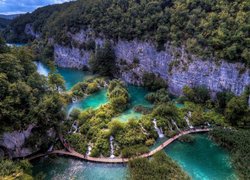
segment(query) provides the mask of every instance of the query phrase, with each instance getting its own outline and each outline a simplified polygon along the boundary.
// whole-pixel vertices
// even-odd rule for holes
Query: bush
[[[129,158],[138,156],[142,154],[148,153],[149,152],[149,148],[147,146],[143,145],[133,145],[135,146],[126,147],[122,149],[122,157],[125,158]]]
[[[129,179],[134,180],[147,180],[158,179],[165,180],[169,179],[182,180],[186,180],[191,178],[173,161],[162,151],[157,153],[149,160],[145,158],[137,158],[130,161],[129,160],[128,167],[130,175],[129,173]]]
[[[157,76],[153,73],[145,73],[142,78],[143,84],[144,86],[151,90],[157,90],[163,88],[167,88],[167,84],[166,84],[165,80],[161,79],[163,78]]]
[[[157,90],[156,92],[148,93],[150,94],[146,95],[146,99],[152,103],[166,103],[170,101],[170,99],[168,93],[166,89],[159,89],[161,90]]]

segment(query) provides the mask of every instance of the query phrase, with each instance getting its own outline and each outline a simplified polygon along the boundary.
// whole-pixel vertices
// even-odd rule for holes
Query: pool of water
[[[99,107],[99,106],[108,102],[107,95],[107,90],[105,89],[103,89],[99,91],[98,92],[86,97],[87,98],[85,98],[78,102],[73,103],[68,106],[68,111],[70,112],[75,108],[82,110],[89,108],[93,108],[95,109]]]
[[[80,82],[87,79],[92,78],[93,76],[90,72],[86,71],[79,70],[77,69],[63,68],[57,67],[57,70],[60,75],[62,75],[65,81],[65,84],[66,90],[70,90],[73,86],[79,82]],[[38,74],[39,72],[41,75],[48,76],[48,75],[50,71],[49,67],[43,63],[39,61],[40,62],[36,62]]]
[[[127,169],[126,165],[116,164],[103,164],[87,162],[74,159],[60,157],[52,159],[53,158],[43,158],[39,160],[33,162],[33,174],[34,176],[41,172],[45,174],[45,179],[48,180],[73,180],[71,179],[80,180],[120,180],[124,179],[125,180],[127,175]]]
[[[133,108],[138,105],[141,105],[145,107],[151,107],[153,106],[150,102],[145,99],[145,97],[149,92],[149,91],[142,87],[135,86],[131,85],[128,85],[128,91],[130,95],[130,99],[131,101],[129,109],[122,113],[121,114],[120,116],[113,118],[124,122],[128,121],[128,120],[133,118],[137,119],[141,117],[142,115],[143,114],[134,111]]]
[[[195,135],[195,143],[183,143],[176,141],[165,148],[165,152],[181,166],[194,180],[235,180],[236,178],[232,166],[230,162],[230,157],[228,152],[218,146],[205,135]]]
[[[6,45],[10,47],[21,47],[26,45],[26,43],[7,43]]]
[[[163,150],[174,160],[190,175],[192,179],[197,180],[235,180],[236,178],[234,172],[230,163],[229,156],[228,152],[219,147],[205,135],[195,135],[195,143],[183,143],[176,141]],[[68,158],[59,157],[54,159],[48,158],[43,158],[37,161],[33,162],[33,174],[35,175],[41,172],[45,173],[46,179],[50,179],[71,180],[69,179],[84,180],[125,180],[127,176],[127,166],[123,165],[115,164],[103,164],[87,162]],[[154,145],[157,146],[165,139],[163,139]]]

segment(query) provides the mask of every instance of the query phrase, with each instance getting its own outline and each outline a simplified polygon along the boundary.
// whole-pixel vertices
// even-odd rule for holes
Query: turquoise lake
[[[77,102],[73,103],[71,103],[68,107],[68,112],[71,112],[74,108],[82,110],[90,108],[94,108],[95,109],[99,107],[99,106],[108,102],[107,95],[107,91],[108,90],[104,89],[99,91],[98,92],[91,95]]]
[[[191,143],[184,143],[176,141],[171,144],[166,148],[165,147],[165,152],[183,168],[193,179],[198,180],[235,180],[236,178],[232,166],[230,162],[230,157],[227,151],[221,148],[212,141],[205,135],[195,135],[195,142]]]
[[[79,82],[80,82],[87,79],[92,78],[93,76],[90,72],[86,71],[84,71],[76,69],[65,68],[57,67],[57,72],[64,78],[65,82],[65,84],[66,90],[70,90],[73,86]],[[48,76],[49,72],[50,72],[49,67],[44,64],[41,62],[36,62],[37,67],[38,71],[41,75]]]
[[[165,149],[165,152],[174,160],[195,180],[231,180],[236,179],[235,175],[230,163],[228,152],[219,147],[210,140],[208,139],[206,135],[195,135],[195,142],[190,144],[188,143],[183,143],[176,141]],[[34,168],[33,166],[34,175],[42,171],[46,175],[46,179],[50,180],[51,179],[69,180],[73,179],[80,180],[125,180],[127,175],[127,168],[125,165],[113,164],[106,164],[92,163],[63,157],[53,158],[43,158],[37,161],[33,162]],[[148,107],[153,106],[143,98],[148,92],[147,90],[141,87],[132,86],[128,85],[128,90],[131,97],[131,103],[129,109],[118,117],[115,117],[123,121],[127,121],[127,119],[132,118],[140,117],[140,114],[133,111],[133,107],[137,105],[142,105]],[[74,108],[85,109],[90,107],[95,108],[107,102],[106,90],[102,90],[78,102],[69,105],[70,109]],[[58,68],[58,72],[63,76],[66,82],[66,87],[68,91],[74,84],[92,76],[92,75],[87,72],[71,69]],[[39,73],[46,75],[49,71],[47,67],[39,63],[37,64]],[[155,148],[163,141],[161,138],[151,149]],[[180,108],[184,106],[181,103],[175,105]]]
[[[235,180],[236,178],[233,170],[230,163],[229,155],[226,151],[219,147],[215,144],[205,135],[195,135],[195,142],[190,144],[177,141],[165,148],[165,152],[183,168],[189,175],[192,179],[197,180]],[[40,172],[44,172],[48,180],[52,179],[71,180],[69,179],[84,180],[125,180],[127,176],[127,169],[126,165],[114,164],[103,164],[87,162],[74,159],[60,157],[52,159],[53,158],[43,158],[37,161],[33,162],[33,171],[34,175]]]
[[[130,97],[130,101],[131,101],[129,109],[124,112],[119,116],[114,118],[124,122],[128,121],[128,120],[133,118],[137,119],[141,117],[143,115],[139,113],[138,113],[133,110],[134,107],[138,105],[141,105],[145,107],[152,107],[153,105],[145,99],[145,96],[150,92],[144,88],[136,86],[130,85],[128,85],[128,90]]]

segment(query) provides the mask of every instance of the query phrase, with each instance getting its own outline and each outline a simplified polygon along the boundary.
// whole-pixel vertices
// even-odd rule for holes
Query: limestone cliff
[[[117,60],[117,64],[119,68],[119,73],[116,74],[127,82],[138,85],[141,84],[141,77],[146,72],[152,72],[158,75],[168,82],[169,90],[173,93],[177,95],[181,94],[183,86],[187,85],[190,86],[199,86],[204,85],[212,91],[210,92],[216,92],[226,90],[231,91],[238,95],[239,95],[243,92],[245,87],[250,84],[250,71],[243,66],[245,65],[238,63],[229,63],[223,60],[216,64],[214,60],[202,60],[192,55],[187,54],[183,48],[176,48],[172,47],[167,44],[165,46],[165,51],[158,52],[152,42],[141,42],[137,40],[129,41],[120,40],[113,43]],[[73,45],[70,47],[61,46],[55,43],[55,61],[59,66],[66,67],[80,68],[87,66],[91,51],[79,47],[82,43],[87,43],[90,39],[95,41],[97,46],[103,44],[104,39],[100,38],[95,38],[91,32],[92,31],[81,31],[80,33],[74,34],[69,34],[69,36],[72,40],[72,44],[77,44],[76,47]],[[135,59],[139,62],[135,64]]]
[[[34,126],[32,123],[25,131],[21,131],[7,132],[2,135],[2,137],[0,141],[0,146],[3,147],[9,151],[9,155],[10,155],[13,157],[23,157],[31,154],[32,152],[32,150],[26,147],[24,147],[25,141],[31,134],[31,132],[34,127]]]

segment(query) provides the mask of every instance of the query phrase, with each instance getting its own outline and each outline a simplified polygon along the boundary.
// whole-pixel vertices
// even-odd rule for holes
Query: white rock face
[[[191,86],[205,86],[212,92],[217,92],[227,90],[239,95],[243,92],[246,86],[250,84],[250,70],[243,66],[245,64],[237,63],[229,63],[223,60],[217,65],[213,59],[202,60],[185,52],[184,48],[175,48],[165,43],[165,50],[158,52],[152,42],[144,42],[136,40],[131,41],[119,40],[114,44],[115,53],[117,58],[117,63],[119,70],[116,76],[121,78],[129,83],[140,85],[142,81],[142,77],[145,72],[153,73],[161,77],[168,82],[169,89],[171,93],[178,95],[182,94],[182,88],[186,85]],[[73,47],[73,48],[62,46],[58,44],[54,44],[54,52],[56,64],[62,67],[81,68],[88,66],[88,62],[91,52],[86,50]],[[102,46],[105,38],[97,38],[91,30],[84,31],[81,31],[76,34],[67,34],[72,40],[72,44],[76,43],[79,44],[85,43],[90,39],[95,41],[97,46]],[[140,62],[135,66],[133,63],[136,58]],[[241,70],[245,68],[245,72]]]
[[[12,133],[7,132],[3,134],[0,143],[0,145],[6,148],[10,151],[12,152],[13,157],[19,157],[26,156],[32,153],[30,149],[26,148],[23,147],[24,144],[26,139],[31,135],[31,130],[33,129],[34,125],[32,124],[33,125],[29,125],[29,128],[28,126],[27,130],[19,132],[18,131],[10,132]]]

